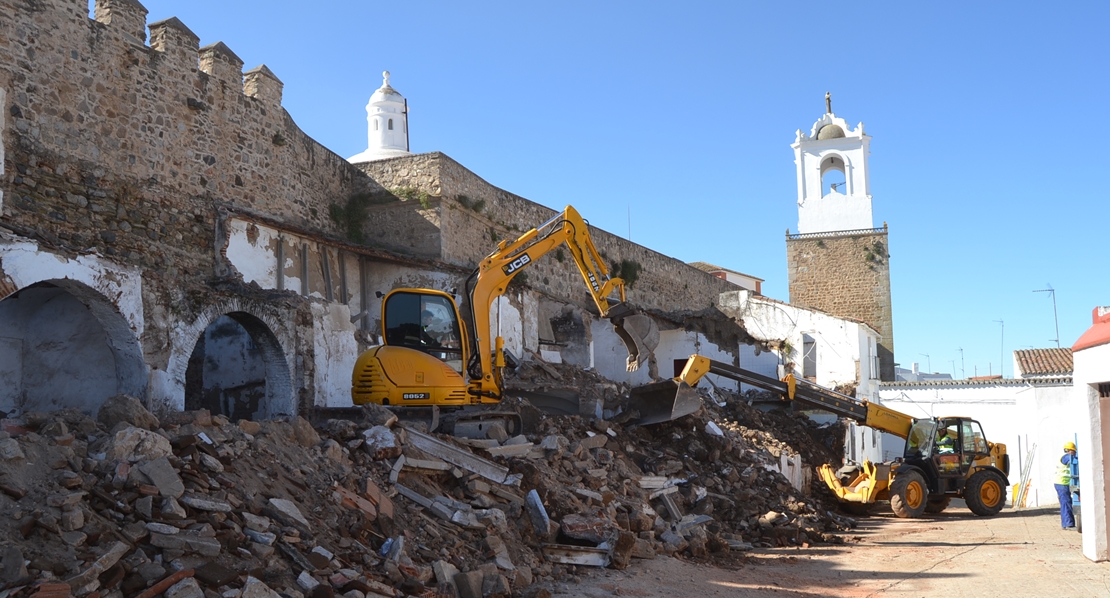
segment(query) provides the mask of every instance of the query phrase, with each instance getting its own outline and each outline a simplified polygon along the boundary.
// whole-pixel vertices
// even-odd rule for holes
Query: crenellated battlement
[[[187,27],[176,16],[150,24],[150,47],[161,54],[168,67],[183,70],[196,69],[198,63],[200,38]]]
[[[0,218],[12,218],[27,229],[73,226],[74,244],[107,252],[114,246],[134,247],[120,254],[142,256],[150,243],[169,237],[174,252],[180,239],[197,233],[198,248],[210,246],[210,238],[190,228],[182,230],[133,217],[157,206],[181,204],[175,209],[201,217],[213,201],[260,212],[303,229],[337,235],[328,206],[376,184],[360,171],[301,131],[281,105],[284,84],[263,64],[244,73],[244,61],[223,41],[201,46],[200,37],[175,16],[149,24],[149,46],[145,45],[148,11],[138,0],[97,0],[90,20],[88,4],[77,0],[0,0],[0,88],[6,92],[7,129],[2,132],[8,159],[62,164],[71,181],[95,180],[97,199],[78,189],[67,190],[71,204],[53,205],[64,194],[39,196],[44,186],[17,188],[30,177],[0,181],[5,201]],[[124,190],[119,197],[105,186]]]
[[[135,43],[144,44],[146,39],[146,18],[148,11],[142,4],[135,0],[96,0],[94,10],[94,19],[98,22],[117,28],[124,34],[131,37]]]

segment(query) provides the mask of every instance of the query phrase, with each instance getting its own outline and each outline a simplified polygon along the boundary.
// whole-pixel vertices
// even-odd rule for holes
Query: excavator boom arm
[[[635,313],[625,303],[625,285],[621,278],[611,277],[589,233],[589,226],[573,207],[567,206],[565,210],[537,228],[530,229],[514,241],[503,240],[497,248],[479,264],[469,297],[476,366],[471,373],[472,387],[476,385],[479,393],[488,396],[500,395],[500,381],[495,379],[494,369],[505,365],[494,361],[500,357],[494,355],[494,344],[491,340],[490,307],[497,298],[504,294],[510,281],[537,260],[562,245],[566,245],[602,317],[612,317],[615,325],[620,326],[618,318]],[[624,330],[618,330],[618,334],[625,338]],[[616,291],[618,299],[609,298]]]

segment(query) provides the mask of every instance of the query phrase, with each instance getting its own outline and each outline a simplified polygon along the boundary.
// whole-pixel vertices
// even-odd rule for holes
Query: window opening
[[[391,119],[388,119],[388,128],[389,130],[393,130],[393,119],[389,118]]]
[[[840,194],[847,194],[846,179],[846,172],[844,160],[838,156],[831,156],[822,162],[821,169],[821,193],[822,197],[835,193]]]
[[[803,378],[813,381],[815,381],[817,374],[817,353],[816,342],[814,338],[808,335],[803,335]]]

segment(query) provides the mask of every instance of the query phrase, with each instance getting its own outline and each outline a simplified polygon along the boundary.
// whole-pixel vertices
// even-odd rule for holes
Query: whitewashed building
[[[1083,530],[1083,554],[1092,560],[1103,561],[1110,559],[1108,540],[1110,536],[1110,504],[1107,500],[1106,458],[1110,453],[1110,436],[1104,433],[1110,423],[1110,305],[1093,309],[1093,325],[1072,347],[1074,363],[1073,412],[1085,425],[1081,426],[1078,433],[1079,471],[1082,500],[1081,511]]]

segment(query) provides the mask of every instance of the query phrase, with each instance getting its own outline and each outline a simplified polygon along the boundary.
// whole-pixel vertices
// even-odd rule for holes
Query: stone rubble
[[[628,389],[559,363],[518,373],[518,384],[539,388],[545,379],[582,390],[584,400],[604,405],[609,418],[523,414],[534,420],[524,436],[495,433],[501,440],[472,441],[407,429],[387,409],[376,407],[344,412],[350,419],[237,422],[204,411],[173,414],[159,420],[128,397],[113,397],[95,418],[71,409],[5,419],[0,445],[0,597],[75,596],[98,598],[380,597],[421,596],[476,598],[546,595],[558,583],[571,583],[597,565],[625,568],[660,554],[723,562],[741,562],[744,550],[840,541],[835,534],[853,521],[830,513],[832,503],[818,486],[801,493],[769,467],[783,450],[803,455],[808,466],[831,460],[836,430],[820,430],[797,416],[754,410],[744,397],[716,390],[717,399],[692,416],[653,426],[621,425],[620,401]]]

